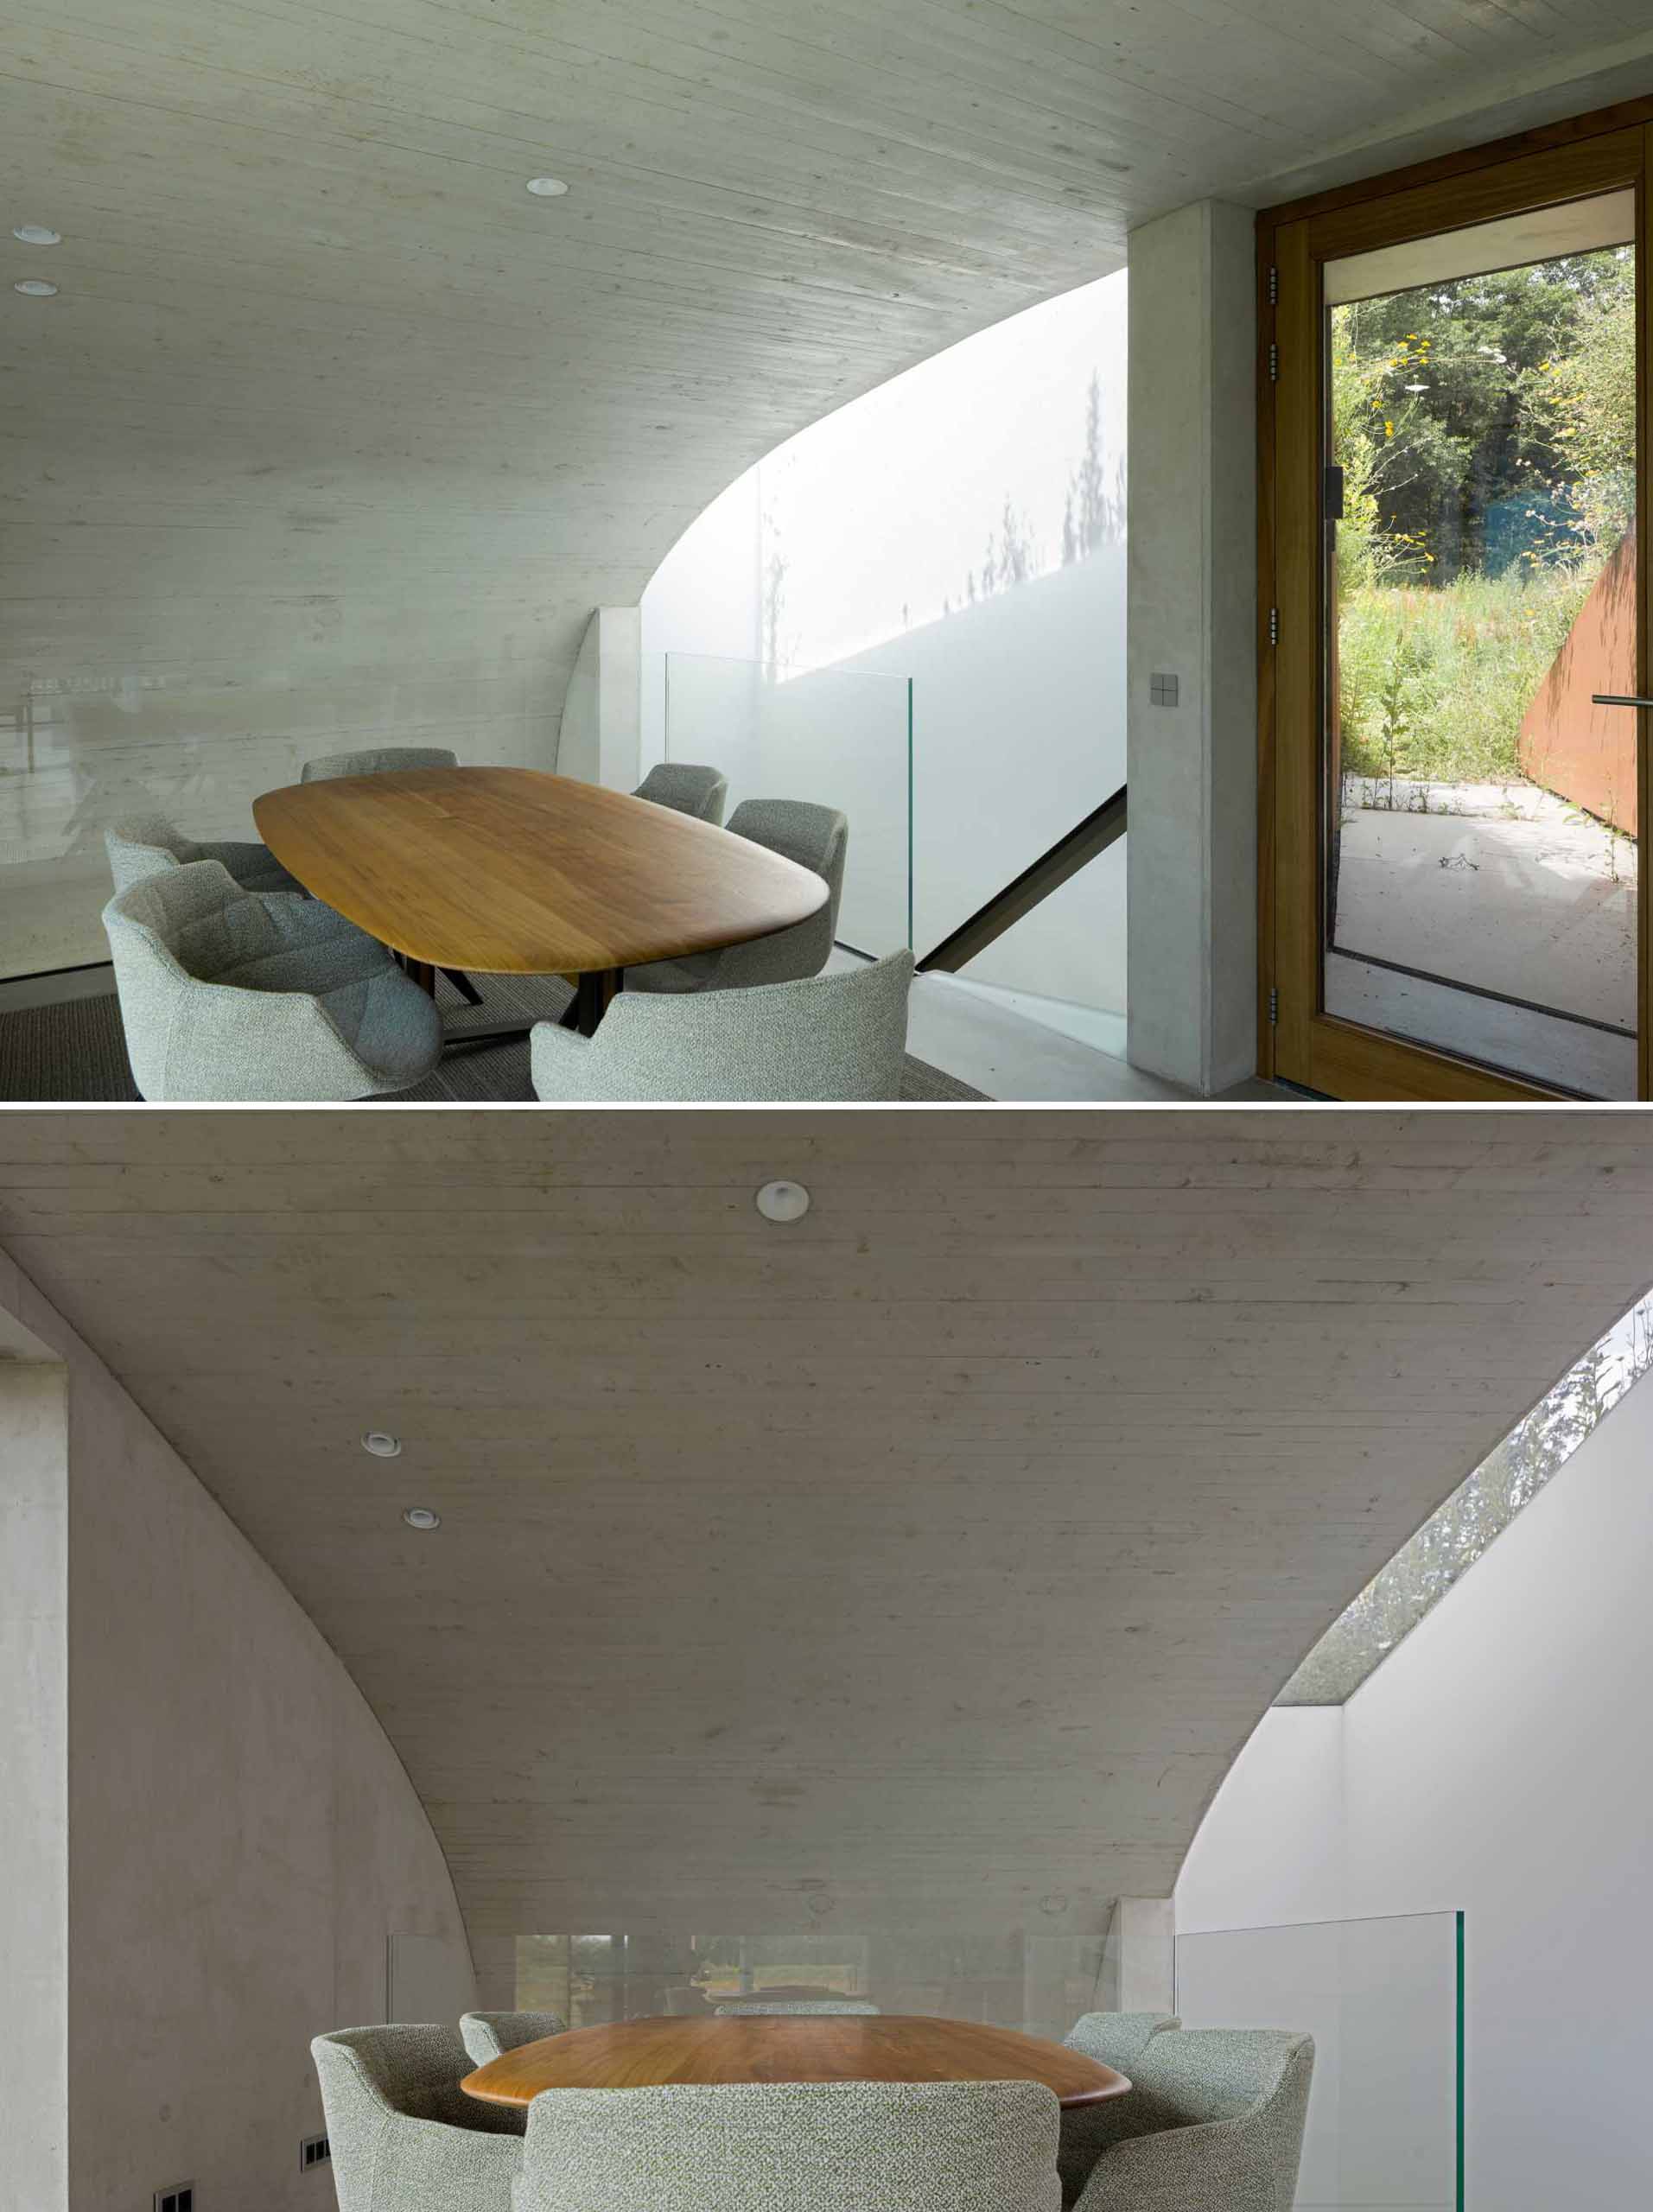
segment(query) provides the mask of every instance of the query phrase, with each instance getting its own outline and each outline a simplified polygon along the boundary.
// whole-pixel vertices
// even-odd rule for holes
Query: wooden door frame
[[[1318,512],[1319,499],[1292,473],[1317,467],[1321,348],[1319,263],[1393,239],[1427,236],[1558,200],[1635,186],[1638,295],[1638,527],[1648,536],[1653,438],[1648,371],[1653,358],[1653,257],[1647,250],[1653,156],[1653,96],[1543,127],[1266,209],[1257,215],[1258,350],[1258,1065],[1260,1074],[1294,1080],[1333,1096],[1355,1100],[1537,1103],[1569,1096],[1328,1016],[1320,1008],[1319,863],[1313,886],[1280,881],[1281,814],[1318,813],[1321,772],[1319,735],[1322,620],[1319,544],[1279,525],[1281,512]],[[1650,849],[1650,729],[1638,747],[1638,1096],[1650,1096],[1650,992],[1653,946],[1640,857]],[[1653,558],[1637,561],[1638,692],[1649,694]],[[1276,645],[1270,616],[1287,625],[1288,604],[1297,607],[1296,632],[1283,626]],[[1302,652],[1304,607],[1313,604],[1312,646]],[[1287,346],[1294,348],[1294,373],[1275,380]],[[1302,926],[1306,896],[1314,900],[1312,933]],[[1311,443],[1301,410],[1311,403],[1316,416]],[[1306,721],[1315,730],[1311,761],[1303,736]]]

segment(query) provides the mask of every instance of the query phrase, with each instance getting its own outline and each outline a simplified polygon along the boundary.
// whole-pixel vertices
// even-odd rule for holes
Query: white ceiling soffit
[[[1329,307],[1474,276],[1523,267],[1536,262],[1628,243],[1635,238],[1635,190],[1627,188],[1329,261],[1323,267],[1323,302]]]
[[[1236,1752],[1316,1637],[1411,1532],[1645,1283],[1653,1243],[1653,1122],[1634,1113],[1263,1112],[174,1114],[157,1109],[0,1116],[0,1238],[101,1354],[313,1616],[373,1704],[431,1814],[480,1949],[524,1934],[671,1920],[679,1928],[792,1924],[810,1897],[836,1900],[841,1926],[1002,1930],[1055,1897],[1060,1929],[1094,1928],[1104,1898],[1168,1893],[1200,1815]],[[764,1220],[753,1194],[776,1177],[802,1180],[813,1203],[796,1224]],[[368,1427],[401,1437],[393,1461],[360,1450]],[[434,1535],[404,1527],[410,1503],[441,1513]]]

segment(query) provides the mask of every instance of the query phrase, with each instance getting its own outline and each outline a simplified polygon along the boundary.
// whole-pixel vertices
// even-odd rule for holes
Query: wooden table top
[[[582,782],[524,768],[461,767],[402,771],[291,785],[262,795],[252,808],[258,833],[281,863],[312,893],[383,943],[417,962],[483,973],[568,974],[616,969],[741,943],[807,918],[828,899],[821,877],[750,841],[662,806]]]
[[[1060,2044],[1000,2027],[924,2016],[814,2016],[715,2018],[653,2017],[577,2030],[520,2046],[469,2074],[461,2086],[483,2101],[521,2107],[544,2089],[791,2082],[872,2081],[912,2082],[1034,2079],[1049,2086],[1065,2107],[1092,2104],[1124,2093],[1132,2086],[1126,2076]]]

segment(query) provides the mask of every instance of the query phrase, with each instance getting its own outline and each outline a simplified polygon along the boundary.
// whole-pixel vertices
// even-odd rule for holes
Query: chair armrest
[[[539,1101],[555,1103],[588,1103],[607,1096],[599,1084],[602,1058],[597,1041],[562,1027],[555,1021],[538,1021],[530,1031],[531,1077],[534,1094]]]
[[[1224,2120],[1158,2131],[1123,2139],[1103,2152],[1076,2201],[1075,2212],[1280,2212],[1275,2178],[1264,2152],[1243,2121]]]
[[[512,2212],[513,2186],[522,2170],[524,2136],[459,2126],[397,2114],[388,2118],[372,2169],[372,2193],[363,2212],[407,2212],[407,2208],[429,2208],[429,2212]]]
[[[170,1100],[276,1103],[350,1101],[372,1094],[377,1084],[317,999],[302,992],[256,992],[188,977],[176,995],[165,1051],[165,1097]]]

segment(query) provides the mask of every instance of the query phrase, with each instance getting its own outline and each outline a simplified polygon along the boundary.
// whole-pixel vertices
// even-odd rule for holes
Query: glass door
[[[1642,394],[1637,236],[1643,134],[1637,130],[1487,171],[1295,225],[1282,237],[1281,397],[1276,420],[1280,537],[1279,774],[1295,798],[1276,835],[1277,867],[1297,876],[1277,905],[1281,992],[1277,1073],[1341,1096],[1636,1098],[1642,1092],[1639,862],[1643,797],[1642,579],[1637,560]]]

